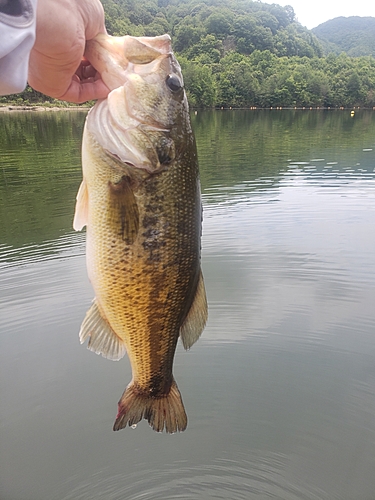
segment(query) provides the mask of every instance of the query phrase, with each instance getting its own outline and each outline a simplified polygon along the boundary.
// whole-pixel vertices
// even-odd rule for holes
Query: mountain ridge
[[[375,57],[375,17],[368,16],[364,17],[358,16],[348,16],[350,17],[339,16],[325,22],[310,30],[319,40],[323,48],[324,54],[333,53],[338,54],[345,52],[352,57],[371,56]]]

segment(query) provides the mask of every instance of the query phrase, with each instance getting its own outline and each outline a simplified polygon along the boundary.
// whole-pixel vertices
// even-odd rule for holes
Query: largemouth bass
[[[180,394],[172,373],[173,360],[179,336],[185,348],[190,348],[203,331],[207,317],[207,303],[200,263],[200,247],[202,214],[196,145],[192,131],[181,71],[172,51],[169,36],[147,37],[111,37],[103,34],[88,42],[87,55],[111,91],[107,99],[97,102],[88,114],[84,129],[82,151],[83,179],[77,197],[74,227],[77,231],[87,226],[86,253],[88,274],[96,296],[81,326],[80,343],[89,338],[88,349],[117,361],[127,352],[132,367],[132,379],[119,401],[114,430],[134,425],[145,418],[154,430],[172,433],[186,429],[187,418]]]

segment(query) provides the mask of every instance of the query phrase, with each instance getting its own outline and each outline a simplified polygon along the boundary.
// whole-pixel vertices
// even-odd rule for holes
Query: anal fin
[[[80,329],[79,336],[82,345],[88,337],[89,338],[88,349],[107,358],[115,361],[121,359],[126,354],[126,349],[122,340],[118,337],[102,314],[98,306],[96,299],[94,299],[93,303],[86,315]]]
[[[180,329],[180,337],[185,349],[189,349],[198,339],[203,331],[208,317],[208,309],[205,289],[202,271],[200,271],[200,274],[196,292],[192,305]]]

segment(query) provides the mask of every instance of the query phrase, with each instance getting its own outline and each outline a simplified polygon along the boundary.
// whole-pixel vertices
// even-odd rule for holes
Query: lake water
[[[267,111],[209,111],[191,115],[199,149],[204,210],[202,261],[209,303],[209,322],[200,340],[186,353],[180,345],[176,354],[174,371],[189,418],[188,430],[176,435],[156,434],[144,420],[134,430],[111,431],[119,398],[132,375],[127,357],[116,364],[97,356],[78,343],[78,329],[93,297],[85,266],[85,235],[71,230],[75,198],[81,178],[80,145],[85,112],[0,113],[0,256],[1,399],[0,500],[216,500],[375,500],[375,112],[369,111],[313,111]]]

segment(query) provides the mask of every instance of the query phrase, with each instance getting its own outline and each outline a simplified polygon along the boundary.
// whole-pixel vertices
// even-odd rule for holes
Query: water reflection
[[[373,215],[375,208],[375,113],[357,112],[353,119],[348,112],[240,111],[236,112],[198,112],[193,118],[201,161],[204,210],[203,265],[210,310],[209,324],[199,342],[187,353],[178,348],[175,370],[189,418],[187,432],[172,436],[155,434],[144,422],[120,435],[111,431],[116,399],[131,375],[128,361],[113,363],[96,356],[79,346],[77,332],[93,295],[85,271],[84,236],[71,231],[75,195],[80,181],[80,133],[85,115],[49,114],[45,121],[37,114],[0,115],[0,131],[2,177],[0,182],[2,235],[0,242],[1,301],[1,351],[2,433],[0,497],[6,500],[57,500],[197,498],[339,500],[372,500],[375,489],[375,339],[375,284]]]
[[[80,164],[80,143],[86,112],[61,112],[0,113],[0,150],[1,160],[0,195],[2,202],[0,217],[1,232],[0,243],[19,248],[23,246],[57,238],[66,231],[70,231],[75,198],[73,194],[78,187],[81,179]]]

